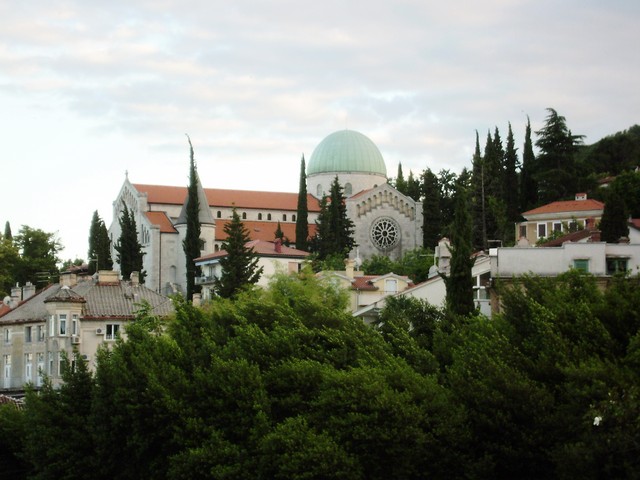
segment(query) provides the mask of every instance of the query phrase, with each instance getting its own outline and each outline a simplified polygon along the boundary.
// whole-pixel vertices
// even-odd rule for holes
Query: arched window
[[[267,217],[267,220],[270,220],[268,221],[272,220],[272,217],[270,212]]]
[[[221,218],[221,211],[218,210],[216,216],[217,214],[217,218]]]
[[[322,186],[323,185],[319,184],[317,186],[317,192],[316,190],[317,195],[315,196],[320,197],[322,196]]]
[[[243,212],[242,214],[242,218],[244,221],[247,217],[247,216],[246,212]]]
[[[292,216],[292,221],[296,222],[294,221],[296,221],[296,216],[294,213]]]
[[[344,189],[345,196],[346,195],[352,195],[352,186],[350,183],[346,183]]]
[[[283,214],[283,221],[287,221],[287,214]]]
[[[262,220],[262,213],[258,213],[258,220]]]

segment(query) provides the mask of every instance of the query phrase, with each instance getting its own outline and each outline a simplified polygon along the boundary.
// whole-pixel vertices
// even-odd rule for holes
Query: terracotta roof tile
[[[378,278],[380,276],[358,276],[354,277],[352,284],[352,289],[361,290],[369,290],[374,291],[379,289],[373,285],[372,281]]]
[[[275,238],[275,232],[277,228],[277,222],[242,220],[243,224],[248,231],[251,239],[254,240],[273,241]],[[295,243],[296,238],[295,223],[285,223],[281,222],[280,225],[283,233],[291,242]],[[226,239],[227,235],[223,227],[232,220],[228,219],[218,219],[216,222],[216,241],[222,241]],[[309,236],[314,237],[316,230],[316,224],[309,224]]]
[[[597,210],[604,210],[604,203],[591,199],[587,199],[585,200],[580,200],[558,201],[547,204],[528,211],[521,214],[524,216],[531,215],[552,213],[575,212]]]
[[[298,193],[273,192],[204,188],[210,207],[230,207],[257,209],[289,210],[293,211],[297,210]],[[187,187],[168,186],[139,184],[132,184],[138,192],[146,193],[148,202],[153,203],[183,205],[187,197]],[[319,201],[309,193],[307,196],[308,212],[320,212]]]
[[[571,232],[556,238],[543,243],[538,246],[543,247],[558,247],[562,246],[566,242],[578,242],[587,238],[592,237],[596,235],[597,233],[599,238],[599,231],[595,229],[585,229]]]
[[[255,253],[261,256],[283,257],[292,258],[304,258],[310,255],[309,253],[304,251],[282,245],[280,254],[275,251],[275,243],[271,241],[257,240],[253,240],[246,243],[246,246],[253,249]],[[196,261],[201,261],[224,257],[228,254],[224,249],[217,252],[197,258]]]
[[[145,212],[146,217],[147,217],[152,225],[156,225],[160,227],[160,233],[177,233],[177,230],[174,228],[170,219],[165,212],[161,211],[151,211],[149,212]]]

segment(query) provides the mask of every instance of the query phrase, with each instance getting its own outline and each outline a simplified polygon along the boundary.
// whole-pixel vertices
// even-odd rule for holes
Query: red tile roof
[[[145,212],[145,214],[149,220],[153,225],[159,225],[161,233],[177,233],[177,230],[174,228],[170,219],[166,214],[166,212],[158,211],[152,211],[148,212]]]
[[[378,287],[374,286],[372,282],[381,276],[377,275],[374,275],[372,276],[358,276],[354,277],[351,288],[357,290],[369,290],[373,291],[378,290]]]
[[[630,219],[629,224],[635,228],[640,230],[640,218],[635,218],[637,219]]]
[[[242,220],[243,224],[248,231],[251,239],[254,240],[273,241],[275,238],[275,232],[277,228],[277,222]],[[226,239],[227,235],[223,227],[232,220],[230,219],[216,219],[216,241],[222,241]],[[281,222],[280,226],[283,233],[292,243],[296,241],[295,223],[285,223]],[[316,229],[316,224],[309,224],[309,236],[314,237]]]
[[[538,246],[543,247],[558,247],[562,246],[566,242],[578,242],[585,239],[591,237],[591,241],[600,241],[600,234],[599,230],[593,229],[584,229],[573,232],[571,232],[556,238],[543,243]]]
[[[205,188],[204,190],[210,207],[226,207],[230,208],[234,206],[238,208],[286,210],[295,211],[297,207],[298,193],[253,191]],[[139,192],[147,194],[148,203],[183,205],[187,196],[187,187],[138,184],[133,184],[134,188]],[[308,193],[307,197],[308,211],[313,212],[319,212],[320,208],[318,200]]]
[[[591,199],[584,200],[580,200],[558,201],[547,204],[528,211],[522,214],[523,216],[540,214],[580,212],[583,211],[600,210],[604,210],[604,203]]]
[[[275,243],[271,241],[257,240],[253,240],[246,243],[246,246],[253,249],[255,253],[261,256],[295,258],[306,258],[310,253],[283,245],[282,244],[280,253],[275,251]],[[224,250],[220,250],[220,251],[194,259],[197,261],[209,260],[226,256],[227,252]]]

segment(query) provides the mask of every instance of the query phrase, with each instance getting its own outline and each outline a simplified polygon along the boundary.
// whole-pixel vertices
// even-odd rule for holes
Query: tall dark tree
[[[117,253],[117,262],[120,264],[121,274],[124,279],[128,279],[132,272],[139,272],[141,283],[146,275],[143,269],[143,259],[144,253],[142,250],[142,246],[139,241],[136,222],[132,211],[128,209],[127,205],[123,201],[123,207],[119,221],[121,233],[119,239],[114,247]]]
[[[331,185],[329,198],[324,198],[321,202],[321,210],[316,222],[317,226],[316,235],[313,242],[313,251],[318,254],[319,259],[323,260],[329,256],[334,254],[346,257],[353,247],[355,243],[353,236],[354,230],[354,224],[347,214],[345,200],[342,188],[337,175]]]
[[[504,233],[503,240],[509,244],[514,242],[514,234],[513,223],[517,221],[520,215],[519,209],[518,180],[517,170],[518,166],[518,157],[513,134],[510,122],[509,124],[506,149],[504,157],[504,168],[503,185],[504,199],[506,207],[506,213],[507,227]]]
[[[406,195],[414,200],[414,201],[419,202],[421,197],[421,184],[419,179],[414,175],[412,171],[410,171],[409,176],[407,180]]]
[[[476,136],[475,149],[472,161],[472,170],[470,192],[470,197],[473,225],[473,230],[472,234],[474,247],[478,249],[483,249],[487,243],[487,226],[486,222],[487,212],[487,198],[484,163],[484,160],[481,154],[479,143],[479,136],[476,130]]]
[[[223,228],[228,237],[222,242],[222,249],[228,254],[220,259],[221,276],[215,279],[214,287],[217,295],[226,298],[234,297],[243,287],[257,283],[263,271],[263,267],[258,267],[258,259],[251,246],[247,246],[250,236],[235,208],[234,208],[231,222],[227,223]]]
[[[274,235],[275,239],[279,239],[282,241],[284,241],[284,234],[281,228],[281,225],[279,220],[277,223],[277,227],[274,233]]]
[[[407,183],[404,177],[403,173],[402,164],[400,163],[399,162],[398,167],[397,176],[395,180],[395,188],[402,193],[405,194],[407,193]]]
[[[295,245],[298,250],[308,250],[309,246],[308,211],[306,180],[306,171],[304,154],[301,160],[300,177],[297,208],[296,225],[296,234]]]
[[[111,243],[105,223],[96,210],[93,214],[90,229],[89,237],[88,264],[89,274],[93,274],[97,271],[102,270],[111,270],[113,267],[113,262],[111,256]]]
[[[426,169],[423,173],[422,177],[423,213],[423,246],[426,248],[435,248],[442,236],[442,222],[441,199],[441,193],[437,177],[430,169]]]
[[[571,131],[567,126],[565,117],[561,116],[552,108],[547,108],[548,115],[545,120],[545,124],[542,129],[536,132],[537,137],[536,144],[540,152],[537,157],[535,178],[538,184],[539,201],[545,203],[575,196],[577,186],[576,155],[583,139],[583,135],[573,135]]]
[[[609,243],[618,243],[620,238],[628,236],[629,230],[627,222],[627,213],[624,201],[615,191],[611,191],[607,196],[603,214],[600,223],[601,237],[602,241]]]
[[[520,213],[530,210],[538,205],[538,191],[537,183],[534,178],[536,158],[533,151],[533,147],[531,135],[531,128],[529,116],[527,117],[527,124],[525,134],[525,139],[523,151],[523,156],[519,182],[520,186]]]
[[[7,220],[5,224],[4,235],[4,239],[7,240],[12,240],[13,238],[9,220],[8,222]]]
[[[198,194],[198,176],[192,143],[187,134],[190,150],[190,167],[188,193],[186,208],[186,233],[183,242],[183,248],[185,253],[186,269],[186,297],[188,301],[192,300],[193,294],[199,292],[199,286],[194,285],[196,277],[200,275],[200,269],[195,263],[195,259],[200,256],[201,248],[201,226],[199,217],[200,209],[200,204]]]
[[[475,309],[473,299],[473,285],[472,269],[474,265],[472,239],[472,222],[469,210],[467,189],[462,185],[457,185],[454,224],[451,233],[451,244],[450,249],[451,253],[450,270],[449,275],[445,276],[446,292],[446,308],[453,313],[464,316],[472,313]]]

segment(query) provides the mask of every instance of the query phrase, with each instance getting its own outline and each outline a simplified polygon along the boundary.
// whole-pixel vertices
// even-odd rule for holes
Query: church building
[[[398,259],[407,251],[422,246],[422,205],[401,193],[387,183],[386,164],[377,146],[366,135],[350,130],[343,130],[330,134],[314,149],[307,166],[307,194],[309,235],[315,235],[315,224],[320,208],[320,199],[330,191],[330,186],[336,176],[344,189],[348,214],[355,225],[354,237],[357,247],[348,255],[357,262],[375,255],[385,255]],[[186,234],[186,216],[187,186],[167,186],[132,183],[127,176],[113,205],[113,217],[109,232],[112,243],[112,255],[117,269],[117,253],[113,247],[120,237],[119,219],[124,205],[133,213],[144,254],[145,285],[161,294],[184,293],[186,286],[186,262],[182,243]],[[285,236],[294,246],[298,193],[203,188],[199,178],[198,185],[201,231],[201,257],[217,252],[226,238],[223,226],[229,222],[235,208],[253,240],[274,241],[278,221]]]

